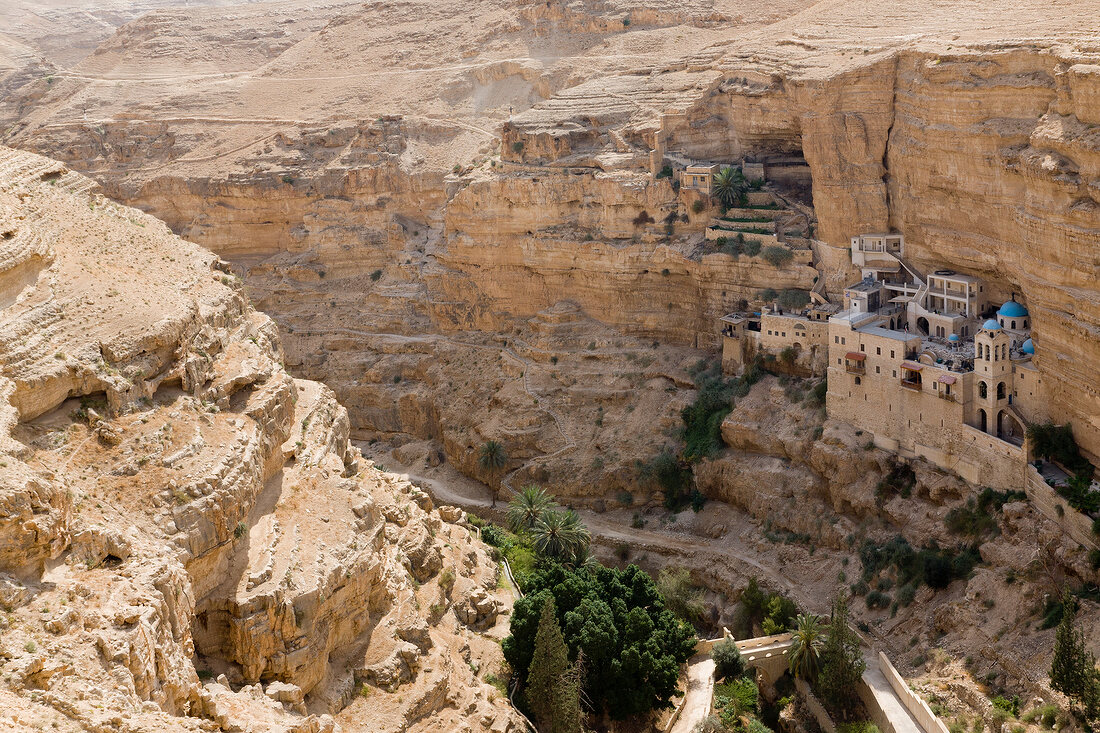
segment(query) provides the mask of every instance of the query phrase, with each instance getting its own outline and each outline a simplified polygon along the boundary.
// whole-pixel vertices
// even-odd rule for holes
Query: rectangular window
[[[834,343],[838,344],[839,342],[839,336],[834,336]]]
[[[890,352],[890,357],[891,359],[895,358],[895,352],[896,351],[892,350]]]
[[[893,370],[893,377],[896,378],[897,378],[897,370]]]
[[[876,366],[876,374],[879,374],[880,372],[880,367],[878,366]]]
[[[876,355],[881,355],[881,347],[876,347]]]
[[[845,337],[841,337],[841,344],[844,345],[846,344],[846,341]]]

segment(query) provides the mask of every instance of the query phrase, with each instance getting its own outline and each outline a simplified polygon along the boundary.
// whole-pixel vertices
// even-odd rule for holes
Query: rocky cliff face
[[[742,8],[739,20],[724,6],[640,10],[612,3],[582,9],[574,4],[484,4],[486,13],[455,46],[409,43],[383,75],[321,75],[318,60],[387,52],[409,36],[401,24],[369,51],[353,45],[377,21],[399,21],[398,8],[337,14],[335,5],[298,20],[260,45],[244,43],[232,29],[264,17],[250,10],[214,30],[215,11],[202,11],[191,51],[150,40],[178,35],[186,17],[163,13],[122,29],[127,43],[109,43],[54,89],[27,84],[4,108],[19,119],[8,139],[64,158],[101,179],[110,195],[156,213],[176,231],[233,261],[255,300],[285,327],[291,368],[313,377],[325,371],[361,436],[439,437],[439,382],[405,374],[404,408],[382,412],[369,406],[393,403],[389,395],[354,381],[361,364],[391,361],[364,333],[439,337],[523,329],[532,316],[565,301],[622,333],[681,347],[709,348],[715,343],[715,318],[766,287],[807,289],[818,278],[833,297],[856,275],[848,262],[847,239],[853,233],[894,228],[906,234],[912,261],[923,269],[948,267],[984,277],[997,299],[1016,293],[1035,307],[1037,362],[1052,390],[1051,418],[1072,421],[1085,448],[1100,453],[1099,400],[1088,369],[1098,321],[1090,279],[1096,267],[1097,211],[1094,112],[1097,77],[1090,35],[1063,16],[1015,2],[921,13],[914,7],[784,6],[766,17]],[[700,243],[707,216],[655,174],[666,160],[737,160],[763,158],[778,185],[810,192],[817,241],[812,261],[777,270],[755,259],[710,253]],[[117,92],[96,83],[89,120],[77,120],[70,97],[99,77],[123,78],[142,57],[173,71],[182,87],[166,97],[165,81],[127,77]],[[222,82],[241,88],[248,109],[230,114],[219,103]],[[121,108],[132,83],[149,92],[149,113],[132,114]],[[200,51],[231,76],[216,84],[192,68]],[[453,28],[456,9],[441,3],[424,22]],[[260,100],[292,92],[293,109],[275,116]],[[323,368],[312,354],[319,332],[329,330]],[[544,450],[524,440],[520,453]],[[327,120],[335,111],[356,122]],[[738,22],[752,31],[729,33]]]
[[[5,398],[0,488],[0,590],[7,613],[3,638],[5,718],[11,725],[90,730],[191,730],[259,725],[266,730],[416,730],[428,716],[479,729],[507,730],[514,714],[471,670],[495,663],[495,643],[477,633],[491,629],[507,600],[495,598],[496,570],[455,509],[439,507],[408,482],[374,468],[349,445],[349,416],[328,388],[287,375],[274,323],[247,304],[238,281],[214,255],[171,234],[164,223],[95,195],[93,182],[50,160],[0,148],[0,232],[3,250],[0,380]],[[353,703],[367,694],[378,695],[370,711]]]

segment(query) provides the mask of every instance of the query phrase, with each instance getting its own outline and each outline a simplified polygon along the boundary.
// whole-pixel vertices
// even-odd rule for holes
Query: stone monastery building
[[[1013,299],[992,304],[980,279],[943,269],[924,276],[904,261],[904,237],[899,234],[871,234],[851,238],[851,261],[862,270],[863,279],[845,288],[843,305],[817,305],[799,313],[784,313],[778,308],[765,308],[756,315],[731,314],[722,319],[724,369],[737,373],[758,351],[787,354],[816,373],[828,374],[827,410],[829,415],[873,434],[876,445],[907,457],[922,457],[977,484],[999,488],[1020,488],[1028,467],[1024,447],[1025,425],[1048,420],[1040,376],[1032,361],[1036,353],[1027,306]]]

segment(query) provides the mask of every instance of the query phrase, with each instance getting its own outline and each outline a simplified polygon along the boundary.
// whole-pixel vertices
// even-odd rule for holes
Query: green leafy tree
[[[793,644],[789,654],[789,669],[791,674],[811,682],[816,678],[819,670],[819,657],[824,644],[824,629],[819,617],[812,614],[798,614],[792,640]]]
[[[732,167],[726,167],[721,169],[713,175],[712,190],[713,194],[724,207],[732,207],[743,202],[748,188],[748,184],[740,170]]]
[[[508,462],[507,452],[503,443],[495,440],[489,440],[482,444],[478,452],[478,464],[481,469],[489,474],[492,482],[497,484],[501,472]],[[497,492],[496,487],[492,487],[492,505],[495,506]]]
[[[712,652],[712,658],[715,663],[715,677],[719,679],[731,679],[741,676],[745,670],[744,662],[735,640],[731,637],[725,637],[714,645]]]
[[[544,597],[525,692],[526,700],[540,730],[549,731],[554,727],[560,686],[569,667],[568,651],[555,614],[553,597]]]
[[[842,591],[833,601],[832,614],[820,656],[820,669],[815,686],[815,691],[831,712],[846,720],[858,705],[857,687],[866,667],[861,651],[859,638],[848,625],[848,608],[846,596]]]
[[[571,562],[587,549],[590,541],[590,533],[573,510],[554,510],[544,512],[536,522],[531,532],[534,548],[539,555],[561,561]]]
[[[547,563],[533,574],[526,585],[527,595],[516,602],[511,619],[510,635],[502,642],[504,657],[524,679],[531,668],[539,618],[545,597],[553,597],[560,626],[571,656],[583,651],[585,663],[582,690],[594,713],[621,719],[671,705],[681,665],[694,653],[695,637],[691,627],[679,620],[665,605],[652,578],[632,564],[624,570],[602,567],[572,570],[555,563]]]
[[[548,511],[556,509],[557,505],[552,496],[540,487],[533,485],[528,485],[521,488],[509,504],[507,512],[507,522],[511,531],[518,534],[524,531],[532,530],[541,517]]]
[[[1053,658],[1050,673],[1051,687],[1063,693],[1083,709],[1087,718],[1092,719],[1100,718],[1100,673],[1096,668],[1096,660],[1092,653],[1087,649],[1083,633],[1075,627],[1077,603],[1069,593],[1064,593],[1062,603],[1063,609],[1062,618],[1056,633]]]

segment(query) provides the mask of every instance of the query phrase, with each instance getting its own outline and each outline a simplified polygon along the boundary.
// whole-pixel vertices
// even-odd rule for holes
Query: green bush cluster
[[[954,578],[966,578],[980,559],[976,546],[970,545],[957,549],[947,549],[931,544],[919,550],[914,549],[903,537],[897,536],[887,542],[880,544],[870,540],[865,540],[860,549],[860,557],[863,568],[862,580],[865,585],[870,583],[882,572],[892,569],[898,587],[910,586],[915,590],[922,582],[935,589],[946,588]],[[853,585],[852,592],[858,594],[859,587]],[[872,599],[868,593],[868,606],[871,607]],[[873,600],[877,605],[881,598],[875,596]]]
[[[785,289],[778,295],[778,303],[780,307],[786,310],[798,310],[808,305],[810,301],[810,297],[808,291],[797,289]]]
[[[765,635],[777,634],[788,630],[799,612],[796,602],[777,592],[766,592],[761,589],[755,577],[751,577],[740,599],[745,619],[751,629],[755,624],[759,623]]]
[[[763,249],[760,255],[763,259],[777,268],[785,265],[793,260],[793,254],[790,249],[782,246],[773,245]]]
[[[505,658],[522,680],[527,678],[532,659],[543,602],[553,599],[557,620],[573,662],[583,650],[584,694],[594,715],[606,713],[615,720],[671,706],[671,698],[676,692],[680,666],[694,653],[696,638],[690,626],[678,619],[666,606],[652,578],[632,564],[624,570],[595,566],[572,570],[554,562],[546,562],[530,576],[525,596],[516,602],[511,620],[510,635],[501,643]]]
[[[908,498],[916,484],[916,475],[911,466],[907,463],[893,459],[890,471],[878,484],[876,488],[876,496],[880,499],[885,500],[899,495],[903,498]]]
[[[966,505],[949,511],[944,520],[946,528],[953,533],[971,537],[977,539],[991,535],[995,536],[999,534],[999,527],[996,514],[1001,511],[1006,503],[1026,500],[1026,494],[1021,491],[996,491],[987,487],[976,498],[972,497],[968,499]]]

